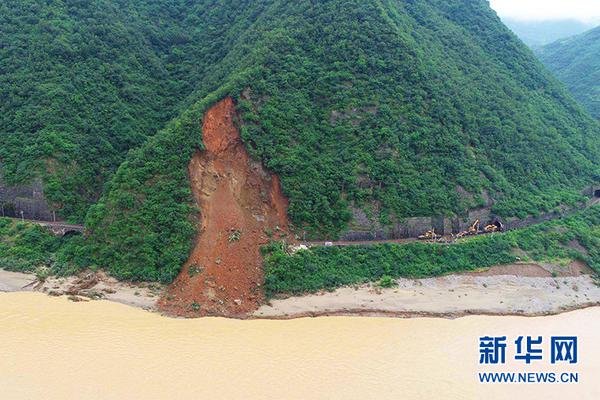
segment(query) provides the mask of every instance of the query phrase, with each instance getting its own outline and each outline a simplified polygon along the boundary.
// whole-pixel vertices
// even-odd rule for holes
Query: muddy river
[[[171,319],[119,304],[102,301],[77,303],[36,293],[0,293],[0,399],[378,399],[540,399],[600,399],[600,308],[591,308],[556,316],[535,318],[474,316],[455,320],[435,319],[403,319],[334,317],[283,321],[241,321],[212,318],[195,320]],[[509,351],[507,366],[482,369],[479,363],[479,337],[486,335],[541,335],[549,340],[551,335],[577,335],[579,340],[579,364],[552,366],[548,360],[527,365],[513,360]],[[494,385],[477,383],[477,371],[566,371],[579,373],[579,384],[512,384]]]

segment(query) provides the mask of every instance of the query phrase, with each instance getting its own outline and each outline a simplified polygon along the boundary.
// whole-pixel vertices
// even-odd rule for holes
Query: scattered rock
[[[68,300],[75,302],[87,302],[90,300],[76,295],[70,295],[68,298]]]

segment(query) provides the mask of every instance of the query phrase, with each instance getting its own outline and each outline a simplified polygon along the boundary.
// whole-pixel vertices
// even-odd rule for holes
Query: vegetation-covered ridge
[[[536,50],[537,55],[548,68],[564,83],[575,98],[580,101],[595,118],[600,120],[600,26],[585,33],[552,43]]]
[[[225,20],[216,21],[207,1],[164,0],[61,0],[57,1],[7,0],[0,3],[0,150],[0,172],[9,184],[23,184],[35,177],[43,178],[45,195],[59,214],[74,221],[83,221],[89,205],[97,201],[106,183],[131,149],[136,148],[185,108],[186,99],[203,79],[205,67],[218,63],[223,53],[217,51],[228,39],[223,27]],[[220,12],[227,14],[227,5],[220,5]]]
[[[195,228],[186,168],[195,148],[201,148],[201,117],[208,107],[228,95],[235,97],[242,120],[242,136],[251,154],[280,176],[284,193],[290,200],[289,215],[295,226],[316,236],[333,237],[346,228],[353,207],[362,208],[385,224],[404,217],[455,214],[486,202],[488,196],[495,201],[494,211],[503,216],[531,214],[580,199],[579,191],[597,177],[600,148],[600,128],[541,66],[531,53],[499,20],[485,1],[418,0],[411,2],[389,1],[270,1],[258,2],[245,1],[212,7],[202,18],[228,22],[211,28],[220,32],[221,46],[212,48],[220,56],[212,60],[194,94],[200,100],[138,150],[132,152],[108,186],[107,195],[89,212],[87,222],[96,240],[98,256],[125,278],[172,280],[188,255]]]
[[[493,200],[495,213],[505,216],[530,214],[580,200],[580,190],[597,178],[600,149],[600,128],[544,69],[527,48],[500,22],[485,0],[360,0],[288,1],[279,0],[226,2],[214,0],[123,1],[128,7],[116,7],[108,0],[93,0],[94,13],[80,12],[82,2],[64,1],[51,6],[41,33],[52,32],[52,48],[41,51],[74,81],[96,50],[72,64],[78,52],[61,56],[62,42],[81,38],[80,31],[95,29],[93,35],[82,40],[111,37],[125,47],[108,56],[111,69],[94,64],[87,69],[106,74],[89,78],[92,83],[125,69],[121,64],[135,61],[134,75],[167,78],[147,81],[151,89],[139,92],[140,113],[116,114],[110,129],[91,130],[103,124],[81,112],[63,107],[67,118],[77,117],[85,135],[70,135],[72,123],[60,125],[60,112],[47,116],[57,124],[48,132],[80,142],[93,141],[117,149],[105,170],[109,171],[129,148],[135,147],[172,115],[179,115],[128,156],[110,181],[100,202],[89,210],[86,221],[93,238],[91,253],[120,278],[171,281],[189,254],[196,227],[186,168],[195,149],[202,148],[200,127],[203,114],[215,102],[231,94],[236,100],[241,117],[242,137],[252,155],[280,177],[284,193],[290,200],[289,215],[298,230],[306,230],[311,236],[334,237],[346,228],[356,207],[386,225],[405,217],[451,215]],[[95,160],[106,161],[103,149],[90,153],[39,134],[39,123],[11,128],[18,119],[9,118],[10,132],[33,132],[37,149],[56,142],[69,168]],[[128,91],[109,107],[93,93],[114,93],[104,88],[85,92],[101,110],[120,110],[134,105]],[[13,134],[0,156],[13,176],[26,169],[9,151],[23,135]],[[12,3],[24,16],[19,24],[10,21],[8,39],[17,44],[18,31],[15,27],[40,13],[32,2],[25,8]],[[57,35],[52,16],[62,9],[75,22],[67,24],[62,35]],[[69,179],[58,179],[54,186],[67,197],[93,185],[66,186]],[[86,16],[101,15],[106,9],[115,11],[106,24],[90,23]],[[122,118],[127,120],[125,138],[131,133],[137,140],[118,140]],[[10,95],[10,112],[30,97]],[[127,85],[136,79],[118,73],[114,85]],[[18,156],[27,162],[46,159],[38,150],[35,156]],[[145,118],[149,109],[161,111],[157,117]],[[50,109],[31,103],[31,111]],[[68,85],[56,93],[74,93]],[[86,168],[102,176],[104,168]],[[66,70],[65,63],[76,71],[72,77]],[[130,40],[114,32],[119,27]],[[87,174],[69,174],[81,180]],[[24,65],[13,55],[16,65]]]
[[[592,22],[588,23],[572,19],[547,20],[543,21],[512,19],[514,18],[502,17],[503,22],[529,46],[534,49],[544,46],[561,39],[580,34],[594,27]]]
[[[275,242],[263,249],[265,256],[265,290],[268,298],[278,294],[299,294],[334,289],[341,286],[371,282],[390,284],[398,277],[417,278],[437,276],[451,273],[474,270],[528,259],[558,263],[576,260],[584,261],[600,274],[600,206],[596,206],[571,217],[501,234],[495,234],[467,239],[452,245],[422,243],[340,247],[321,247],[303,250],[291,256],[287,251],[287,246]]]

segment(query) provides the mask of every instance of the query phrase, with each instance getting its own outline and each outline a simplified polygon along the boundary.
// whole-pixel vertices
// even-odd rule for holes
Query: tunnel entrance
[[[596,190],[594,192],[594,197],[596,198],[600,198],[600,189]]]
[[[83,233],[79,231],[75,230],[67,230],[63,235],[63,237],[66,237],[79,236],[83,235]]]
[[[16,207],[14,203],[2,202],[0,202],[0,216],[5,217],[9,217],[13,218],[17,217],[16,211]]]
[[[496,218],[488,225],[492,225],[496,227],[498,232],[503,232],[505,231],[505,227],[503,223],[502,223],[500,219]]]

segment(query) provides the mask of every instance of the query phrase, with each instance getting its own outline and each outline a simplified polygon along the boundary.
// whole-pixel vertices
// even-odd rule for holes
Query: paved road
[[[441,245],[447,245],[455,243],[456,239],[449,237],[444,237],[436,241],[426,240],[421,240],[414,238],[395,239],[385,240],[357,241],[339,241],[331,242],[323,241],[305,242],[301,242],[300,245],[304,245],[310,247],[317,247],[321,246],[330,247],[336,247],[359,246],[383,244],[405,244],[418,242],[423,243],[429,243]],[[465,239],[472,236],[462,238]]]
[[[74,231],[83,232],[85,228],[83,225],[69,224],[65,222],[57,221],[41,221],[25,219],[17,218],[10,218],[10,219],[21,222],[21,221],[42,226],[45,227],[57,229],[71,230]]]
[[[415,238],[410,238],[386,240],[352,241],[318,241],[300,242],[299,244],[311,247],[322,246],[331,246],[338,247],[367,245],[386,244],[402,244],[418,242],[434,243],[444,245],[455,243],[456,239],[452,237],[447,236],[438,241],[421,241]],[[47,221],[42,221],[30,220],[24,219],[25,222],[36,224],[56,230],[60,230],[84,232],[84,225],[68,224],[64,222],[56,221],[57,222]],[[600,203],[600,199],[597,198],[590,201],[587,206],[588,208]],[[581,210],[573,210],[571,211],[559,216],[558,218],[564,217]],[[18,218],[11,218],[15,220],[22,221]]]
[[[422,241],[415,238],[411,238],[387,240],[354,241],[316,241],[302,242],[299,244],[311,247],[320,246],[327,246],[340,247],[349,246],[372,245],[389,243],[390,244],[402,244],[418,242],[441,244],[445,245],[455,243],[457,239],[450,236],[446,236],[438,241]],[[555,219],[563,218],[577,212],[582,211],[582,209],[574,209],[562,214],[558,215]],[[589,208],[598,204],[600,204],[600,198],[595,198],[588,201],[586,208]],[[534,222],[517,229],[521,229],[541,222]],[[474,236],[466,236],[462,239],[467,239]],[[500,232],[495,233],[486,233],[489,234],[503,234]]]
[[[392,244],[402,244],[411,243],[419,241],[415,238],[406,238],[404,239],[376,240],[358,241],[337,241],[333,242],[329,241],[317,241],[301,242],[300,245],[313,246],[350,246],[355,245],[359,246],[362,245],[385,244],[387,243]]]

